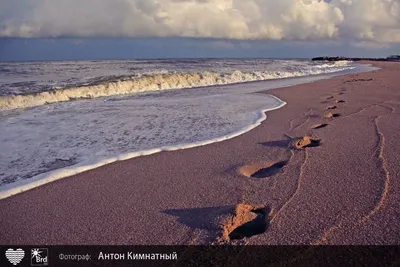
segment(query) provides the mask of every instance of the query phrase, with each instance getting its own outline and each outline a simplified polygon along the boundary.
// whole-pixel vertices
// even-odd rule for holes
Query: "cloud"
[[[279,40],[340,40],[382,43],[400,43],[400,0],[275,0],[13,0],[0,2],[0,37],[7,37],[103,37],[164,37],[169,36],[235,39],[247,40],[252,39]]]

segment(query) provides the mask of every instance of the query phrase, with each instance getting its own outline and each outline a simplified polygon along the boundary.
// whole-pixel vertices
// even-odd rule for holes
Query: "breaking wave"
[[[268,72],[256,71],[250,72],[234,71],[230,73],[207,72],[177,73],[161,73],[145,74],[120,78],[116,80],[100,80],[87,85],[73,87],[54,89],[50,91],[39,92],[27,94],[4,96],[0,97],[0,110],[7,110],[39,106],[54,103],[82,99],[89,99],[109,96],[130,94],[151,91],[200,87],[248,82],[313,75],[336,72],[351,69],[347,62],[338,62],[335,64],[326,64],[312,67],[305,70],[290,72]]]

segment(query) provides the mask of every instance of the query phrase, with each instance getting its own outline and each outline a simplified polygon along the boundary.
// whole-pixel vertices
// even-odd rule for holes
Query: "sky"
[[[317,56],[387,57],[387,55],[400,53],[400,0],[226,0],[0,0],[0,61],[88,59],[144,58],[232,57],[307,58]]]

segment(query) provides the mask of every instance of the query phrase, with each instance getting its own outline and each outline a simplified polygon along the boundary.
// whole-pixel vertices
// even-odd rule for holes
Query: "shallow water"
[[[256,93],[263,90],[308,82],[333,76],[341,73],[334,74],[268,81],[180,90],[149,92],[126,96],[114,96],[96,99],[73,101],[35,107],[28,109],[19,109],[2,112],[0,119],[0,150],[5,151],[0,158],[0,198],[64,177],[115,161],[158,152],[164,150],[173,150],[206,144],[234,137],[255,127],[265,118],[264,111],[278,108],[284,105],[283,101],[269,95]],[[355,66],[350,72],[366,71],[370,68]]]

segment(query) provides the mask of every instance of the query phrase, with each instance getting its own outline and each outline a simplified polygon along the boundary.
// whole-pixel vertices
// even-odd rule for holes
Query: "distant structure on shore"
[[[386,58],[390,60],[400,61],[400,55],[392,55],[388,57]]]
[[[386,58],[360,58],[342,57],[316,57],[311,60],[313,61],[344,61],[342,60],[349,61],[363,61],[361,60],[370,61],[400,61],[400,55],[392,55]]]

